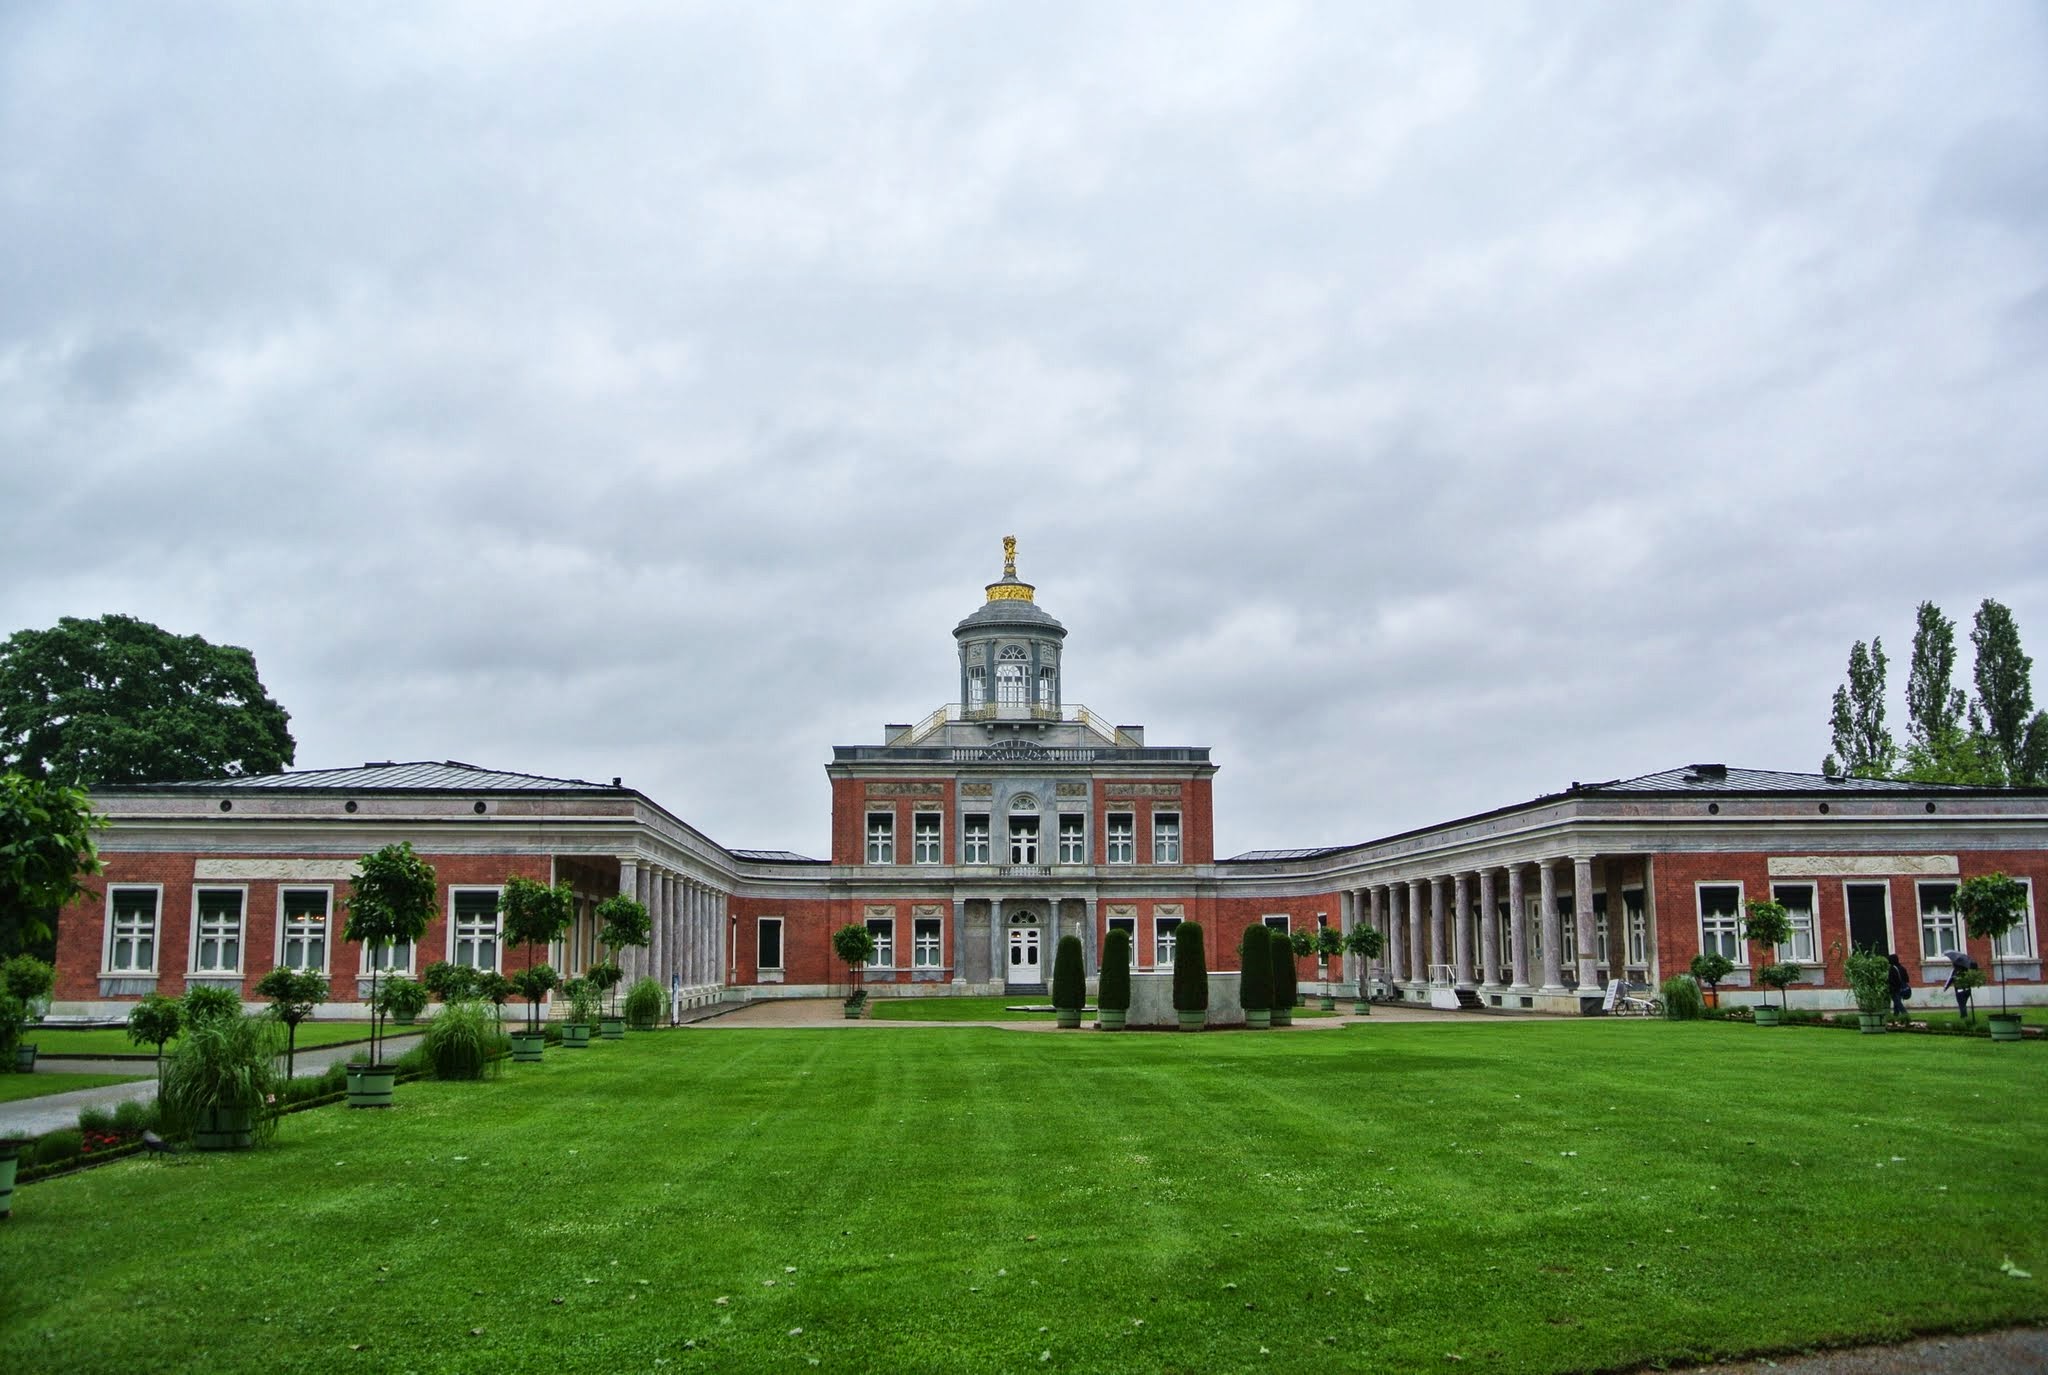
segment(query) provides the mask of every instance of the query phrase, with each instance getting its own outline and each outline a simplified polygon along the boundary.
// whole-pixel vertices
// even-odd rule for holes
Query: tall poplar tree
[[[1909,721],[1909,743],[1930,750],[1962,731],[1966,702],[1964,691],[1952,685],[1956,659],[1955,624],[1932,601],[1922,601],[1917,610],[1911,665],[1905,691]]]
[[[1823,771],[1830,776],[1841,774],[1862,778],[1879,778],[1889,776],[1897,753],[1895,743],[1885,724],[1884,694],[1888,661],[1879,636],[1867,647],[1861,640],[1855,642],[1850,653],[1847,684],[1835,690],[1831,715],[1832,752],[1823,762]]]
[[[1981,725],[2011,786],[2038,786],[2048,762],[2048,714],[2034,711],[2031,681],[2032,659],[2022,649],[2018,628],[2009,608],[1987,597],[1976,614],[1971,635],[1976,651],[1974,677],[1978,692],[1971,711],[1972,725]]]

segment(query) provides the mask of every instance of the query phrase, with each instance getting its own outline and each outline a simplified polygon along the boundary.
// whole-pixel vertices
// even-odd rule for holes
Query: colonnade
[[[1573,853],[1443,873],[1402,875],[1343,891],[1341,921],[1344,932],[1363,922],[1381,931],[1384,951],[1361,971],[1356,957],[1346,957],[1346,976],[1407,994],[1436,985],[1487,993],[1559,995],[1603,986],[1594,896],[1596,867],[1603,869],[1612,940],[1627,941],[1620,860]],[[1569,969],[1562,962],[1566,930],[1557,895],[1567,867],[1572,900],[1570,918],[1576,958]],[[1532,869],[1538,898],[1535,950],[1525,910]],[[1498,914],[1503,898],[1508,912],[1508,948],[1503,951]],[[1625,962],[1625,945],[1610,962],[1617,971]]]
[[[620,859],[620,892],[638,899],[650,915],[650,944],[620,952],[627,985],[642,977],[653,977],[666,988],[679,989],[680,1006],[688,1007],[715,1000],[728,981],[727,893],[679,870],[641,859]]]

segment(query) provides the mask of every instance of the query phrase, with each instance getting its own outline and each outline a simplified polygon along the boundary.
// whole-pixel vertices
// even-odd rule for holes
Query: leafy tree
[[[375,958],[377,951],[396,942],[418,942],[437,908],[437,877],[433,868],[417,855],[409,842],[398,842],[362,857],[346,905],[348,916],[343,939],[367,945],[372,953],[372,1009],[371,1065],[380,1065],[382,1014],[375,1011],[382,962]]]
[[[153,1044],[156,1049],[158,1079],[160,1087],[163,1076],[163,1046],[178,1034],[182,1021],[179,1001],[158,993],[151,993],[142,997],[129,1012],[126,1031],[129,1040],[136,1045]]]
[[[1697,982],[1718,993],[1718,983],[1734,971],[1735,966],[1732,961],[1718,952],[1705,952],[1692,958],[1688,971]]]
[[[601,925],[598,940],[615,954],[629,947],[646,947],[651,938],[651,919],[646,906],[633,897],[622,893],[607,898],[596,907],[593,915]]]
[[[18,631],[0,646],[0,763],[35,777],[91,786],[161,782],[276,772],[291,763],[295,754],[288,713],[263,690],[251,651],[172,633],[128,615],[109,615],[93,620],[64,617],[54,629]]]
[[[854,986],[853,998],[860,995],[859,986],[866,964],[874,958],[877,948],[873,934],[862,923],[850,923],[835,931],[831,939],[835,954],[848,968],[850,985]]]
[[[1969,934],[1977,939],[1995,942],[2023,919],[2027,905],[2027,887],[2001,871],[1973,877],[1959,885],[1953,901],[1956,912],[1963,917]],[[2005,978],[2000,973],[2001,1011],[2007,1010],[2005,999]],[[1994,958],[1994,967],[2002,962]]]
[[[1844,773],[1858,778],[1879,778],[1889,776],[1897,749],[1885,722],[1884,695],[1888,661],[1878,637],[1868,647],[1860,640],[1853,644],[1849,660],[1847,683],[1835,690],[1831,715],[1832,751],[1823,762],[1823,772],[1831,776]]]
[[[93,834],[105,827],[105,820],[92,811],[90,799],[82,790],[9,772],[0,775],[0,954],[35,949],[54,954],[53,920],[58,909],[75,897],[93,897],[79,879],[100,870]]]
[[[9,1072],[15,1068],[15,1052],[24,1027],[42,1016],[54,982],[54,969],[51,964],[26,954],[13,956],[0,966],[0,1073]]]
[[[295,1071],[295,1039],[297,1026],[311,1015],[318,1005],[330,997],[329,981],[318,972],[297,970],[287,966],[277,966],[255,984],[255,992],[271,1002],[271,1015],[287,1027],[287,1080],[291,1079]]]
[[[1978,692],[1971,719],[1991,738],[2009,784],[2025,785],[2034,781],[2027,773],[2028,735],[2036,728],[2031,683],[2032,659],[2022,651],[2017,625],[2009,609],[1987,597],[1977,611],[1970,637],[1976,650],[1974,677]]]
[[[546,964],[535,965],[536,952],[558,938],[574,918],[574,892],[565,884],[547,885],[523,876],[514,876],[503,886],[499,903],[505,941],[508,946],[527,946],[527,970],[513,981],[529,1003],[528,1030],[531,1035],[538,1027],[538,1002],[558,982],[554,970]],[[547,977],[542,981],[539,971],[545,971]]]
[[[1966,702],[1964,691],[1952,685],[1956,658],[1955,625],[1932,601],[1922,601],[1917,610],[1911,665],[1905,691],[1909,721],[1909,747],[1931,751],[1962,733]]]

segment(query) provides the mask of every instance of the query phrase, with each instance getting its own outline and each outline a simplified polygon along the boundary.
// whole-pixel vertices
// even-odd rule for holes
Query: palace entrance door
[[[1008,933],[1008,959],[1006,967],[1006,983],[1011,986],[1042,984],[1041,959],[1041,927],[1033,926],[1012,926]]]

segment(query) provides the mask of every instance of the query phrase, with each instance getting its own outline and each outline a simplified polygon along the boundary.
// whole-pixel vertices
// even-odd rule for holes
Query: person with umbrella
[[[1970,1018],[1970,1001],[1973,983],[1961,977],[1966,973],[1980,968],[1967,953],[1951,950],[1942,952],[1951,963],[1951,974],[1941,987],[1945,990],[1953,987],[1957,1002],[1959,1015],[1966,1021]]]

